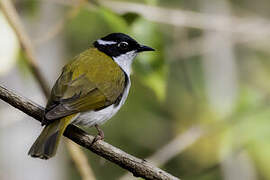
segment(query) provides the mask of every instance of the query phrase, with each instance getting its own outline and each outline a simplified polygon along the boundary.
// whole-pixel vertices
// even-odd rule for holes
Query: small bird
[[[86,50],[77,56],[69,63],[63,67],[62,72],[60,76],[55,83],[51,91],[45,110],[42,123],[45,127],[28,152],[30,156],[42,159],[49,159],[55,155],[60,139],[69,123],[90,127],[95,126],[98,132],[93,142],[104,139],[104,134],[99,125],[104,123],[117,113],[126,100],[131,84],[130,78],[132,62],[138,53],[146,51],[154,51],[154,49],[140,44],[128,35],[121,33],[112,33],[93,42],[94,47]]]

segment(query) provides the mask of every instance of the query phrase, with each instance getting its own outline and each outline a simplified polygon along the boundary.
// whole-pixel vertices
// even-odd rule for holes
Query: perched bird
[[[55,155],[60,139],[67,125],[71,123],[88,127],[95,126],[98,132],[93,142],[104,139],[104,133],[99,126],[115,115],[124,103],[128,95],[131,83],[130,81],[131,67],[133,60],[138,53],[146,51],[154,51],[154,49],[140,44],[126,34],[120,33],[112,33],[94,42],[94,48],[90,48],[78,55],[69,63],[65,65],[60,76],[54,85],[47,103],[42,124],[46,126],[40,135],[29,150],[28,154],[33,157],[44,159],[48,159]]]

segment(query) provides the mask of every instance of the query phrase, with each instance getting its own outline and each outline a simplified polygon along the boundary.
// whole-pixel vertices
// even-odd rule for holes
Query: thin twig
[[[227,32],[232,34],[236,40],[242,43],[258,40],[264,40],[265,38],[270,36],[270,24],[269,20],[259,17],[241,17],[243,18],[236,17],[217,14],[213,15],[213,14],[197,12],[184,10],[176,9],[165,8],[152,6],[136,3],[127,2],[99,0],[100,3],[105,6],[120,14],[131,12],[138,13],[146,19],[155,22],[180,27],[184,27],[195,28],[205,30]]]
[[[64,135],[76,143],[80,145],[110,161],[131,172],[135,177],[141,177],[146,179],[161,180],[179,180],[179,179],[164,171],[154,166],[145,160],[140,159],[133,156],[109,144],[104,141],[97,141],[96,143],[92,144],[94,137],[88,134],[76,126],[70,124],[65,131]],[[44,108],[37,104],[31,101],[24,97],[20,96],[1,86],[0,87],[0,98],[14,107],[20,110],[39,121],[41,122]]]
[[[64,27],[67,20],[67,18],[65,18],[58,20],[55,24],[50,27],[51,28],[45,31],[47,32],[43,34],[38,36],[38,38],[34,39],[33,42],[36,46],[39,46],[48,41],[56,36],[61,32]]]
[[[78,2],[78,0],[40,0],[44,2],[57,4],[65,6],[76,6]],[[82,0],[84,5],[84,8],[86,8],[90,10],[96,10],[97,8],[97,2],[96,4],[95,0],[92,0],[90,1],[94,3],[90,5],[91,4],[87,3],[87,0]]]
[[[41,35],[37,37],[39,38],[34,39],[34,44],[37,46],[39,46],[44,43],[57,36],[64,28],[66,23],[73,18],[79,13],[80,9],[84,3],[85,2],[78,2],[65,16],[60,19],[53,25],[52,25],[50,29],[46,30],[46,33],[45,33]]]
[[[11,1],[7,0],[0,0],[0,7],[8,21],[11,26],[16,34],[19,41],[23,50],[24,50],[27,57],[27,63],[32,71],[34,76],[37,80],[43,92],[47,98],[49,97],[50,93],[49,87],[45,79],[42,75],[40,70],[37,64],[37,62],[33,47],[30,39],[23,27],[23,25],[16,10]],[[73,146],[71,147],[68,143],[67,145],[68,149],[70,148],[74,148],[74,149],[77,153],[72,155],[71,157],[77,166],[76,167],[80,173],[81,177],[85,177],[85,175],[89,175],[90,174],[86,168],[83,168],[87,162],[88,161],[85,162],[86,157],[82,151],[81,151],[79,146]],[[83,161],[84,163],[85,164],[80,165]],[[85,179],[91,179],[91,177],[87,178]],[[87,166],[90,167],[90,165]]]
[[[204,128],[200,127],[202,126],[197,125],[190,128],[186,131],[184,133],[180,134],[177,136],[171,141],[155,153],[148,158],[147,159],[157,166],[159,166],[167,162],[178,154],[185,150],[188,147],[194,143],[205,134]]]
[[[0,3],[0,7],[7,20],[13,29],[21,45],[21,47],[24,51],[27,57],[27,62],[30,68],[30,69],[39,83],[40,86],[42,90],[47,98],[50,94],[49,88],[45,79],[42,75],[38,67],[36,59],[36,56],[34,52],[34,49],[31,43],[30,39],[25,31],[18,14],[11,1],[9,0],[1,0]]]
[[[96,179],[92,170],[89,163],[88,164],[88,160],[82,151],[82,149],[81,148],[77,148],[78,146],[78,145],[67,139],[66,144],[69,148],[68,147],[69,153],[72,157],[72,159],[77,159],[79,160],[73,162],[76,163],[76,167],[80,167],[77,169],[80,171],[81,177],[82,180],[96,180]],[[78,157],[79,155],[79,159]]]
[[[98,2],[104,6],[109,8],[118,14],[122,14],[130,12],[138,13],[146,19],[154,22],[180,27],[196,28],[198,29],[216,31],[221,31],[225,32],[232,33],[234,38],[237,42],[246,43],[251,41],[262,40],[270,36],[270,22],[266,19],[259,17],[241,17],[229,16],[217,14],[214,16],[210,14],[179,9],[165,8],[155,6],[151,6],[143,4],[119,1],[115,1],[99,0]],[[55,3],[67,6],[75,6],[77,1],[71,0],[42,0],[48,2]],[[90,10],[96,9],[94,7],[89,5],[89,3],[85,3],[84,7]]]
[[[190,11],[178,9],[173,9],[151,6],[144,5],[144,4],[114,1],[109,1],[99,0],[100,3],[105,6],[111,8],[115,12],[121,14],[129,12],[134,12],[139,14],[150,21],[172,25],[176,27],[187,27],[196,28],[204,30],[226,31],[232,33],[232,37],[236,43],[240,43],[252,48],[259,49],[264,49],[267,53],[268,43],[268,36],[270,36],[270,24],[269,20],[259,17],[245,17],[241,18],[233,16],[217,15],[214,16],[210,14]],[[187,44],[182,41],[179,45],[175,45],[173,50],[177,55],[178,57],[185,58],[196,55],[209,52],[202,47],[203,38],[198,38],[194,40]],[[59,4],[65,6],[76,6],[76,0],[42,0],[43,2]],[[84,3],[84,7],[92,11],[96,9],[96,7],[88,4],[90,3]],[[258,40],[261,43],[257,43]]]
[[[269,35],[270,24],[269,21],[262,18],[255,17],[241,18],[222,15],[217,14],[214,16],[211,14],[183,10],[158,7],[136,3],[118,1],[114,1],[98,0],[101,4],[113,10],[118,13],[122,14],[130,12],[138,13],[145,18],[151,21],[159,23],[167,24],[175,26],[188,27],[201,29],[205,30],[224,31],[234,33],[240,33],[247,36],[251,34],[261,36],[261,34],[265,34]]]

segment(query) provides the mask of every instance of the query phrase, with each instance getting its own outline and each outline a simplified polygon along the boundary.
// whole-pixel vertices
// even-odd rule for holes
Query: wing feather
[[[70,63],[64,67],[62,73],[56,82],[51,92],[51,95],[47,104],[44,119],[45,123],[76,113],[92,110],[101,109],[116,102],[117,98],[123,93],[125,86],[125,74],[117,64],[105,54],[95,49],[89,49],[78,56]]]

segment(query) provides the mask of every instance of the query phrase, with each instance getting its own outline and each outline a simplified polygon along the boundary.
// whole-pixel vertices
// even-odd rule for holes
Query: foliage
[[[189,21],[181,27],[177,25],[155,22],[139,13],[131,12],[120,13],[111,8],[89,2],[81,5],[78,14],[66,22],[61,33],[65,42],[66,54],[66,62],[74,56],[91,45],[94,40],[111,32],[121,32],[128,33],[137,40],[156,49],[155,53],[146,53],[137,57],[133,67],[132,86],[128,100],[125,105],[115,117],[103,126],[107,141],[134,155],[144,158],[150,156],[181,133],[188,131],[191,126],[198,125],[205,126],[207,133],[184,151],[176,155],[161,166],[169,172],[184,179],[201,179],[206,180],[225,179],[226,174],[224,170],[226,160],[232,159],[230,166],[236,169],[238,158],[245,163],[248,158],[249,164],[256,173],[257,179],[270,179],[270,166],[267,165],[270,159],[270,148],[269,144],[270,130],[270,121],[269,96],[270,86],[268,82],[270,73],[269,52],[269,37],[253,34],[234,32],[234,27],[246,21],[251,22],[248,27],[256,29],[259,23],[254,25],[253,18],[261,19],[268,26],[269,22],[268,0],[263,0],[260,4],[250,0],[228,1],[224,0],[222,5],[205,0],[179,1],[175,0],[165,1],[147,0],[149,1],[133,1],[168,9],[190,10],[199,16],[203,17],[204,4],[209,8],[218,9],[225,13],[219,14],[229,18],[240,17],[227,26],[233,26],[223,31],[214,31],[202,26],[210,22],[197,22],[197,27]],[[110,163],[105,162],[95,155],[87,153],[97,179],[117,179],[126,172]],[[18,2],[18,7],[22,6],[25,12],[36,12],[40,10],[37,2],[30,0],[25,0],[24,3]],[[228,99],[232,99],[229,103],[229,108],[221,114],[219,109]],[[80,179],[74,169],[70,166],[72,179]],[[157,14],[169,20],[176,18],[163,13]],[[222,40],[213,42],[206,38],[219,36]],[[242,41],[254,36],[255,41]],[[251,172],[243,166],[244,172],[248,174]],[[74,7],[68,6],[63,14]],[[89,129],[91,133],[96,134],[95,130]],[[219,86],[226,88],[225,93]],[[220,64],[225,68],[218,69]],[[226,46],[232,42],[232,47]],[[228,62],[233,63],[229,68]],[[216,62],[209,60],[216,58]],[[208,16],[219,17],[210,14]],[[224,61],[218,61],[221,57]],[[232,52],[231,57],[228,52]],[[219,108],[217,104],[222,104]],[[242,154],[246,154],[243,159]]]

